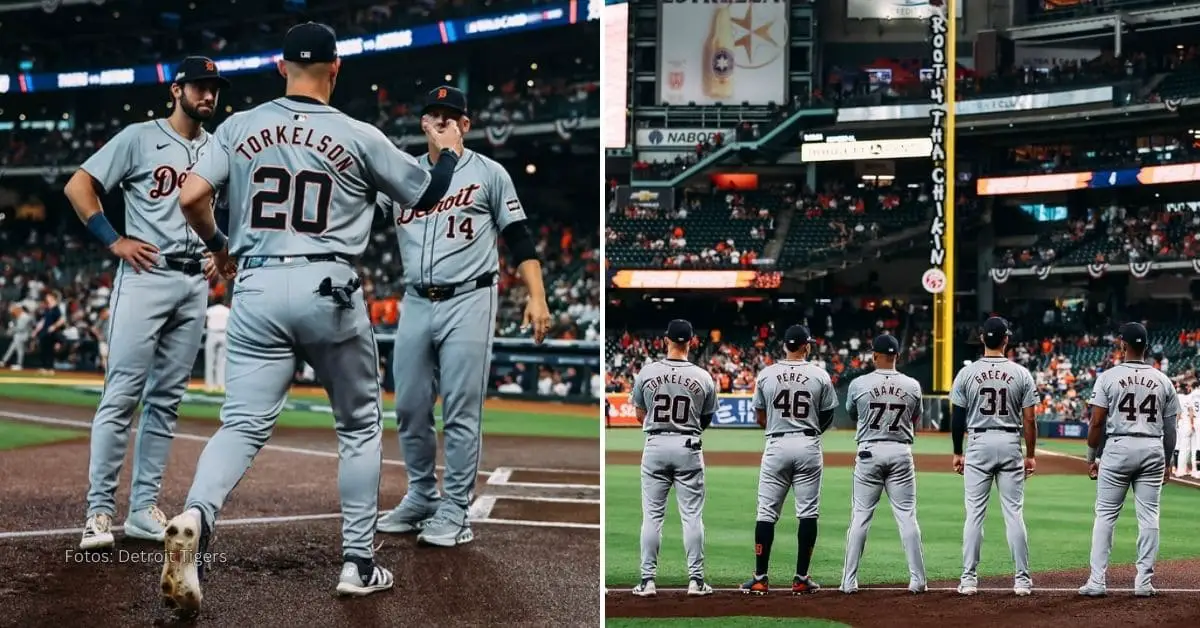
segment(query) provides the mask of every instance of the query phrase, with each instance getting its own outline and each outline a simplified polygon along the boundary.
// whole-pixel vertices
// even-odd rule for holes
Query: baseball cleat
[[[124,536],[130,538],[162,542],[164,538],[167,519],[164,513],[155,505],[130,513],[124,524]]]
[[[961,595],[968,596],[975,595],[978,591],[977,586],[972,584],[960,584],[957,589],[957,592]]]
[[[740,590],[746,594],[764,595],[768,593],[769,589],[768,576],[764,575],[763,576],[755,575],[740,586]]]
[[[636,585],[632,590],[632,592],[635,596],[644,597],[651,597],[656,596],[657,592],[654,580],[649,578],[643,578],[640,584]]]
[[[339,595],[352,596],[364,596],[373,593],[390,589],[394,586],[394,576],[390,571],[377,565],[372,565],[369,573],[364,576],[355,562],[346,561],[342,568],[336,590]]]
[[[164,538],[165,558],[160,581],[163,598],[166,605],[177,609],[186,614],[194,614],[199,612],[203,596],[200,587],[198,568],[202,531],[201,515],[194,509],[189,509],[167,522]]]
[[[1190,473],[1190,477],[1194,479],[1200,479],[1200,471],[1193,471]]]
[[[1031,595],[1032,591],[1032,588],[1028,586],[1015,586],[1014,591],[1015,595],[1023,597]]]
[[[849,595],[858,593],[859,589],[857,585],[848,585],[844,584],[838,589],[843,593]]]
[[[807,576],[796,575],[793,580],[792,587],[792,595],[798,595],[816,593],[821,588],[817,583]]]
[[[1135,597],[1153,597],[1158,594],[1157,590],[1151,585],[1146,585],[1145,587],[1135,588],[1134,593]]]
[[[701,579],[692,578],[689,582],[687,593],[688,596],[704,596],[711,595],[713,591],[712,587],[706,583]]]
[[[928,588],[927,584],[921,583],[923,584],[910,583],[908,590],[913,594],[921,594],[927,592]]]
[[[94,550],[111,548],[114,544],[114,537],[111,529],[112,525],[112,517],[107,514],[100,513],[88,517],[85,523],[83,534],[79,546],[80,550]]]
[[[463,514],[456,516],[442,507],[438,513],[424,524],[417,538],[418,544],[442,547],[452,547],[468,543],[473,540],[473,533]]]
[[[440,504],[440,500],[433,502],[421,502],[406,495],[399,505],[379,518],[377,522],[377,528],[379,532],[400,534],[407,533],[420,532],[427,523],[438,511]]]
[[[1089,581],[1088,583],[1078,589],[1079,595],[1089,597],[1102,597],[1106,596],[1106,586],[1095,584]]]

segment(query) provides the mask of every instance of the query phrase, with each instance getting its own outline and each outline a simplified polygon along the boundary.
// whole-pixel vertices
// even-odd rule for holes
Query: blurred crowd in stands
[[[900,359],[901,365],[925,353],[927,334],[908,336],[906,326],[911,314],[922,307],[916,304],[894,304],[886,299],[858,301],[840,300],[837,304],[815,303],[768,315],[754,315],[756,322],[743,315],[721,324],[703,323],[690,312],[682,315],[695,323],[697,336],[692,346],[692,361],[706,368],[713,376],[720,393],[750,393],[754,390],[756,374],[764,367],[783,357],[782,335],[791,324],[807,324],[814,339],[809,360],[827,370],[836,385],[865,371],[871,362],[871,341],[884,330],[898,337],[905,349]],[[663,330],[648,329],[643,326],[620,328],[610,323],[606,345],[606,391],[612,393],[628,393],[636,373],[647,363],[665,358],[667,348]]]
[[[60,72],[176,61],[185,55],[200,54],[215,57],[250,54],[279,48],[284,33],[293,25],[310,20],[329,23],[341,39],[435,23],[439,20],[483,16],[551,4],[551,0],[312,0],[294,3],[281,3],[268,0],[215,0],[203,3],[193,0],[161,0],[148,7],[139,2],[75,3],[45,14],[39,9],[26,9],[20,16],[21,26],[4,14],[4,37],[0,39],[0,75],[21,72]],[[62,46],[63,40],[70,38],[71,46]]]
[[[997,264],[1003,268],[1025,268],[1052,265],[1122,264],[1130,262],[1156,262],[1196,259],[1200,251],[1200,212],[1187,208],[1171,210],[1165,205],[1132,209],[1115,205],[1091,211],[1087,218],[1075,218],[1056,223],[1039,236],[1036,242],[1029,246],[1000,251]]]

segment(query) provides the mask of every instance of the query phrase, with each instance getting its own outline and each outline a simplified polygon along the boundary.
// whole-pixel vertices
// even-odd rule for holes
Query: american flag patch
[[[506,202],[507,209],[511,212],[521,211],[521,205],[518,199],[511,199]]]

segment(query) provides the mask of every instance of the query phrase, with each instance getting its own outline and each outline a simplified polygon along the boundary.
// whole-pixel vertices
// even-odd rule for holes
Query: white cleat
[[[369,579],[364,580],[357,565],[352,562],[346,561],[342,568],[336,590],[339,595],[350,596],[363,596],[393,588],[394,584],[394,576],[390,571],[375,564]]]
[[[1089,581],[1088,583],[1078,589],[1079,595],[1087,597],[1106,597],[1106,587],[1102,585],[1098,585]]]
[[[112,517],[107,514],[95,514],[87,518],[79,546],[80,550],[91,550],[110,549],[114,544],[114,537],[112,531]]]
[[[1032,588],[1028,586],[1014,586],[1014,592],[1016,596],[1022,597],[1031,595],[1032,591]]]
[[[687,592],[687,596],[707,596],[713,593],[712,587],[700,579],[690,579]]]
[[[646,578],[642,580],[640,584],[634,587],[632,590],[633,595],[641,597],[652,597],[657,595],[655,583],[653,579]]]
[[[161,588],[164,601],[167,605],[173,607],[186,614],[194,614],[199,612],[202,600],[197,563],[201,558],[198,554],[201,538],[201,518],[198,512],[190,508],[169,521],[166,527],[164,541],[165,557],[161,577]]]
[[[124,537],[161,542],[164,541],[167,519],[164,513],[156,506],[152,506],[130,513],[124,524]]]
[[[969,596],[977,594],[978,590],[977,585],[960,584],[957,589],[957,591],[960,595]]]
[[[1135,589],[1134,594],[1137,597],[1153,597],[1158,594],[1157,590],[1151,585],[1147,585],[1144,587]]]

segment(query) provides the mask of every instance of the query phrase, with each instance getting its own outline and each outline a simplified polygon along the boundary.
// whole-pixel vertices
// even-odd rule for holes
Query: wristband
[[[218,229],[211,238],[204,241],[206,248],[211,252],[215,253],[225,249],[228,243],[227,237]]]
[[[95,237],[103,243],[105,247],[111,247],[120,237],[101,210],[89,217],[85,224],[89,232]]]

